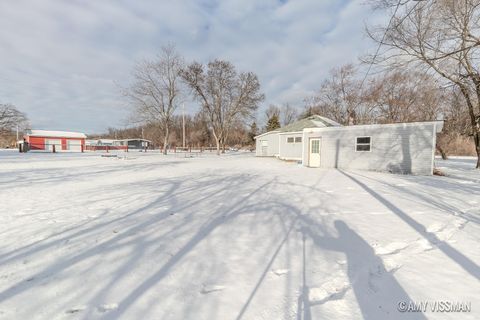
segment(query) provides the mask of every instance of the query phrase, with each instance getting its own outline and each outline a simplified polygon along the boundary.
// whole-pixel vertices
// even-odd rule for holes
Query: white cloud
[[[187,59],[205,62],[215,57],[230,60],[242,70],[254,71],[258,74],[267,97],[265,104],[287,102],[301,106],[303,98],[314,91],[332,67],[354,60],[375,44],[364,38],[363,27],[371,12],[361,1],[316,0],[266,1],[244,0],[214,1],[100,1],[18,0],[0,2],[0,102],[11,102],[27,113],[33,125],[40,128],[77,130],[91,132],[101,131],[110,126],[121,126],[128,112],[114,82],[126,85],[136,59],[155,56],[163,44],[174,41]],[[382,21],[383,17],[375,16],[375,22]]]

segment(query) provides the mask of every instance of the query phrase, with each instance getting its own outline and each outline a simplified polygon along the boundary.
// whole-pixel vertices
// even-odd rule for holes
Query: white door
[[[266,140],[262,140],[261,143],[262,156],[268,156],[268,141]]]
[[[309,166],[312,167],[320,167],[320,139],[318,138],[311,138],[309,144]]]

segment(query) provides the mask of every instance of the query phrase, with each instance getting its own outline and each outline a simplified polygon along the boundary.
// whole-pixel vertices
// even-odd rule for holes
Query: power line
[[[378,55],[380,51],[381,46],[384,44],[384,41],[394,19],[397,13],[399,8],[402,4],[402,0],[399,0],[392,15],[384,32],[382,38],[370,63],[369,64],[367,71],[360,85],[360,90],[362,89],[365,82]],[[422,0],[411,0],[417,2],[405,16],[397,23],[397,27],[402,24],[405,19],[409,16]]]
[[[374,62],[378,55],[381,47],[384,41],[388,31],[399,8],[401,4],[402,0],[399,0],[392,15],[384,32],[380,42],[372,59],[370,63],[369,64],[367,71],[360,85],[360,90],[362,89],[365,82],[370,72]]]
[[[409,11],[397,24],[396,27],[400,26],[410,15],[420,3],[420,2],[427,1],[425,0],[410,0],[417,2]]]

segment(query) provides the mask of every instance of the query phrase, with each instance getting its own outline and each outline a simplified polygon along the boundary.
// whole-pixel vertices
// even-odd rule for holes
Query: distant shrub
[[[438,138],[438,145],[446,152],[447,156],[476,156],[475,147],[473,137],[466,136],[458,134],[451,134],[449,135],[440,135]]]

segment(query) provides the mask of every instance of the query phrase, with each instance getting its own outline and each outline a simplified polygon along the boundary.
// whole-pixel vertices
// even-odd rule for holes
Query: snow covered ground
[[[109,158],[94,154],[19,154],[14,151],[0,151],[0,319],[358,319],[480,319],[480,172],[473,170],[473,159],[459,158],[446,161],[437,160],[437,165],[448,176],[404,176],[370,172],[311,169],[273,159],[256,158],[246,153],[233,153],[219,157],[207,154],[192,158],[128,152],[127,158]],[[470,304],[471,312],[435,312],[430,310],[435,302],[457,302]],[[429,304],[426,312],[398,312],[398,306],[409,302]]]

